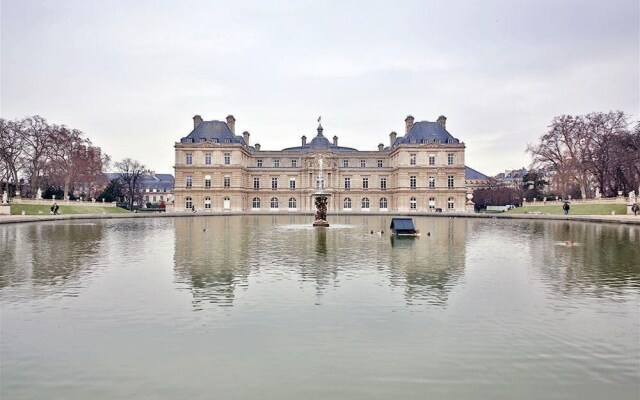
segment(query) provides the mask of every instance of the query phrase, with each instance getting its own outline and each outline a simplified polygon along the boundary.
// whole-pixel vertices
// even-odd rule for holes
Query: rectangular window
[[[344,180],[344,188],[346,189],[350,189],[350,177],[345,177]]]
[[[253,180],[253,185],[254,189],[259,189],[260,187],[260,178],[258,177],[254,177]]]
[[[447,158],[447,162],[449,166],[454,165],[454,154],[452,153],[448,153]]]
[[[344,161],[343,159],[343,166],[344,168],[348,168],[349,166],[349,162],[346,158]]]
[[[362,185],[363,189],[367,189],[369,185],[369,181],[368,177],[363,177],[362,180]]]
[[[382,189],[386,189],[387,187],[387,178],[385,177],[381,178],[380,179],[380,188]]]
[[[229,188],[231,186],[230,183],[230,176],[225,176],[224,179],[224,188]]]
[[[454,176],[452,175],[448,175],[447,182],[448,188],[453,188],[454,186]]]
[[[377,166],[378,168],[382,168],[383,166],[383,160],[377,160]]]
[[[211,177],[210,175],[206,175],[205,178],[205,186],[206,188],[210,188],[211,186]]]
[[[186,163],[187,165],[191,165],[192,163],[192,153],[186,153]]]
[[[278,178],[276,177],[272,177],[272,189],[277,189],[278,187]]]
[[[411,189],[416,189],[417,185],[417,177],[415,176],[410,176],[410,185]]]
[[[293,159],[292,161],[291,159],[291,166],[292,168],[296,168],[297,166],[297,160]]]
[[[230,160],[231,154],[229,153],[224,153],[224,163],[225,165],[229,165],[230,164]]]
[[[434,166],[435,164],[435,155],[433,154],[429,154],[429,164],[430,166]]]
[[[212,154],[210,153],[205,153],[205,164],[207,165],[211,165],[212,163]]]
[[[361,168],[365,168],[366,166],[366,160],[360,160],[360,166]]]
[[[280,160],[278,159],[274,159],[273,164],[273,166],[277,168],[280,167]]]
[[[410,154],[410,165],[416,165],[416,163],[417,155],[415,154]]]
[[[257,162],[257,167],[263,167],[263,161],[262,159],[258,159]]]
[[[429,184],[429,188],[431,189],[435,188],[435,177],[431,176],[428,179]]]
[[[295,189],[296,187],[296,182],[295,178],[290,178],[289,183],[289,188],[291,189]]]
[[[192,187],[192,176],[190,175],[186,175],[185,179],[186,183],[186,187]]]

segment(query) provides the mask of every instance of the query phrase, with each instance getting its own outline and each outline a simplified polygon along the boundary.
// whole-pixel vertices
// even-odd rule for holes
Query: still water
[[[241,216],[58,222],[0,226],[0,399],[587,399],[638,399],[640,395],[640,230],[637,226],[535,221],[512,221],[417,217],[413,220],[424,235],[416,239],[393,240],[387,231],[390,217],[330,217],[331,228],[312,228],[310,216]]]

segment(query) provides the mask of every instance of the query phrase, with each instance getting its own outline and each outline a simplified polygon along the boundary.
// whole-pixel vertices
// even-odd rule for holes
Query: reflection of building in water
[[[0,241],[0,253],[2,261],[0,271],[0,288],[24,282],[31,282],[35,287],[61,285],[78,278],[83,272],[87,272],[100,252],[100,244],[103,238],[104,227],[102,223],[54,224],[39,223],[2,227],[3,237]]]
[[[187,285],[193,294],[195,305],[205,301],[222,305],[232,305],[236,288],[246,286],[250,268],[248,262],[250,228],[244,219],[238,218],[180,218],[175,220],[175,247],[174,258],[177,281]]]
[[[612,292],[629,287],[630,282],[640,283],[640,228],[633,226],[567,222],[538,221],[523,228],[538,234],[531,236],[532,263],[541,274],[548,286],[557,290],[562,294],[574,291]]]
[[[451,218],[419,218],[414,220],[422,236],[418,238],[391,238],[390,277],[393,286],[401,286],[405,288],[406,302],[412,304],[425,302],[430,304],[445,305],[450,291],[464,273],[465,263],[465,249],[468,220],[459,218],[455,219]]]

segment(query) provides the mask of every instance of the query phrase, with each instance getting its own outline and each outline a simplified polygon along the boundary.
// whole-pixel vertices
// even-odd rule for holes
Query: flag
[[[318,121],[319,124],[321,120],[321,116],[319,116]]]

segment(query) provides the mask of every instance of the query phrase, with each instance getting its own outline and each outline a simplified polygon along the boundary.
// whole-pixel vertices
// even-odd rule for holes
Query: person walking
[[[564,215],[568,215],[569,214],[570,206],[568,202],[565,202],[563,205]]]
[[[640,208],[637,203],[634,203],[631,208],[631,210],[634,214],[634,216],[637,216],[639,211],[640,211]]]

